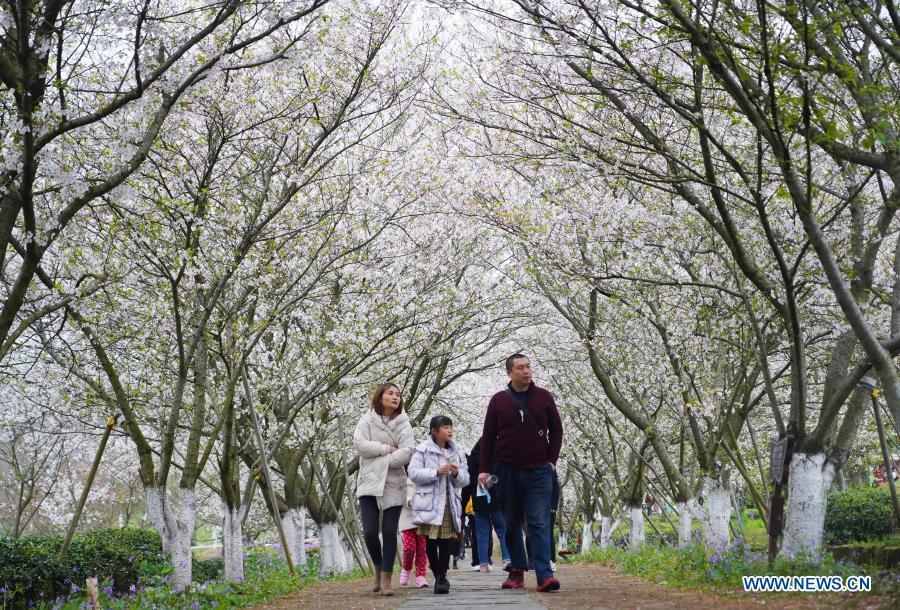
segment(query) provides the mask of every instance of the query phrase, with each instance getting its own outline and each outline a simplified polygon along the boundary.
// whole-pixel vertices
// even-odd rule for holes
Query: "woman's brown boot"
[[[374,585],[372,591],[378,593],[381,589],[382,571],[380,567],[376,567],[374,573]]]
[[[381,595],[386,596],[390,596],[394,595],[391,582],[392,576],[392,572],[381,572],[381,576],[380,585]]]

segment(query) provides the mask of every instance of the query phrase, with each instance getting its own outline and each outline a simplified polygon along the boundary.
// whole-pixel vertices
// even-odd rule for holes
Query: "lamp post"
[[[858,386],[869,392],[872,401],[872,405],[883,459],[886,471],[886,478],[890,491],[896,520],[899,528],[900,526],[900,504],[898,501],[897,493],[893,473],[894,467],[887,446],[886,437],[880,411],[880,406],[878,400],[878,392],[875,379],[867,376],[861,379]]]

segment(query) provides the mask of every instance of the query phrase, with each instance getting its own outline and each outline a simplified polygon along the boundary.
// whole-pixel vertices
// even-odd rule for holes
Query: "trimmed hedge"
[[[221,557],[203,560],[192,559],[192,581],[201,583],[209,581],[213,581],[221,579],[224,573],[224,561]]]
[[[860,565],[873,566],[889,569],[897,569],[900,565],[900,540],[893,538],[883,541],[877,541],[863,542],[831,547],[830,551],[835,558],[847,560]]]
[[[878,488],[852,488],[842,492],[830,494],[828,498],[825,521],[825,530],[830,542],[834,544],[844,544],[872,540],[890,535],[896,526],[891,498],[888,487]]]
[[[0,598],[7,608],[26,608],[28,604],[42,599],[48,602],[60,596],[66,596],[83,586],[87,577],[96,577],[102,581],[109,581],[115,591],[125,592],[142,577],[163,574],[168,568],[167,558],[162,552],[160,538],[156,532],[132,528],[119,529],[101,529],[74,537],[63,563],[56,561],[64,536],[37,536],[17,539],[0,535]]]

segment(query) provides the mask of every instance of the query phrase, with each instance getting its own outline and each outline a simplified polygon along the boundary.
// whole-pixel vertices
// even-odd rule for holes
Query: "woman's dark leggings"
[[[402,506],[389,507],[381,512],[378,507],[377,500],[374,496],[361,496],[359,499],[360,503],[362,523],[366,547],[375,566],[380,566],[383,572],[393,572],[397,549],[398,527]],[[379,531],[379,519],[382,523]]]
[[[428,538],[426,544],[426,552],[432,572],[435,577],[446,576],[449,566],[452,540],[448,538],[434,539]]]

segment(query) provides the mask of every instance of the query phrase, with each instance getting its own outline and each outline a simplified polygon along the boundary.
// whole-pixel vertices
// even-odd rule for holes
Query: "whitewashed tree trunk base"
[[[145,488],[145,499],[147,512],[155,530],[160,534],[163,551],[169,553],[173,567],[169,581],[172,589],[179,592],[184,590],[191,584],[192,570],[191,544],[196,520],[196,498],[194,489],[180,489],[177,500],[171,497],[163,487],[157,488]]]
[[[639,506],[637,507],[629,507],[628,511],[630,523],[629,542],[629,549],[636,550],[645,543],[645,527],[643,509]]]
[[[347,574],[351,572],[353,568],[353,555],[349,548],[349,544],[342,538],[340,538],[339,548],[341,553],[340,558],[341,559],[339,573],[343,574]]]
[[[593,524],[593,520],[588,520],[586,519],[583,525],[582,532],[582,537],[581,552],[583,553],[587,551],[594,545]]]
[[[719,478],[703,477],[703,484],[705,503],[700,512],[704,530],[704,543],[708,550],[719,551],[727,547],[731,540],[729,524],[732,509],[729,491]]]
[[[166,492],[165,488],[148,488],[145,488],[145,497],[146,515],[155,531],[160,535],[163,553],[170,553],[170,537],[168,524],[166,518],[166,508],[165,504]]]
[[[244,578],[243,545],[242,536],[242,516],[244,512],[241,508],[229,508],[223,502],[223,525],[222,529],[224,577],[227,581],[242,582]]]
[[[335,573],[340,573],[343,569],[343,551],[338,532],[338,527],[336,523],[322,523],[319,528],[320,544],[320,565],[319,572],[320,576],[326,576]]]
[[[608,549],[612,544],[612,536],[618,528],[621,523],[620,519],[613,520],[611,516],[601,514],[600,549]]]
[[[194,489],[181,489],[174,531],[170,541],[173,570],[171,574],[170,583],[173,590],[179,592],[186,590],[191,583],[192,573],[192,561],[191,544],[196,517],[196,502]]]
[[[305,526],[306,518],[306,510],[302,507],[298,508],[292,508],[287,511],[282,521],[285,537],[288,542],[288,549],[295,567],[300,568],[305,566],[307,562],[305,544],[306,530]]]
[[[693,498],[686,502],[677,502],[676,507],[679,517],[677,528],[678,528],[678,544],[680,548],[684,548],[693,544],[692,528],[693,512],[695,509],[695,502]]]
[[[835,471],[833,464],[828,462],[824,454],[807,454],[797,453],[793,455],[790,467],[784,536],[781,551],[781,556],[794,557],[804,553],[817,557],[823,543],[825,512],[828,492],[834,479]]]

